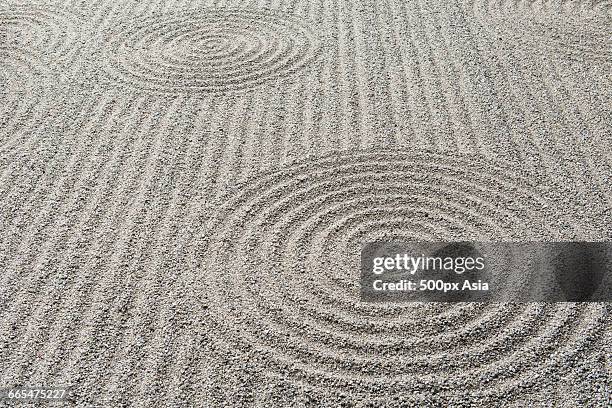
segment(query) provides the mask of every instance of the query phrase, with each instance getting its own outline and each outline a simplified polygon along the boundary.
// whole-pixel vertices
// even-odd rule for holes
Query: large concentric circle
[[[612,3],[608,1],[587,1],[581,0],[559,1],[539,0],[535,1],[499,0],[470,0],[473,11],[482,24],[498,38],[513,42],[519,46],[544,51],[549,55],[561,56],[584,62],[612,62],[612,20],[611,15]]]
[[[286,78],[308,65],[318,51],[318,40],[313,31],[300,19],[289,14],[265,10],[247,9],[198,9],[174,13],[157,15],[119,27],[117,33],[110,36],[103,61],[105,72],[114,79],[134,88],[165,93],[206,93],[238,90],[252,88],[264,82]]]
[[[573,234],[566,219],[556,216],[546,197],[548,193],[511,169],[471,156],[455,157],[425,152],[401,150],[397,151],[360,151],[309,159],[259,176],[242,185],[220,203],[213,213],[204,214],[205,233],[197,240],[192,256],[192,269],[185,282],[203,307],[205,329],[229,355],[242,352],[255,353],[267,375],[285,378],[303,386],[352,392],[382,399],[402,393],[433,393],[441,398],[459,393],[478,394],[483,401],[496,395],[517,396],[537,381],[537,375],[557,375],[580,351],[588,352],[600,334],[597,327],[607,317],[605,307],[598,305],[586,307],[570,304],[366,304],[359,301],[360,250],[363,243],[378,240],[459,240],[559,239]]]

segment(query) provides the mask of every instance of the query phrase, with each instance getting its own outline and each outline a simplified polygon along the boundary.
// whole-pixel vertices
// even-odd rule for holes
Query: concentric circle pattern
[[[540,375],[561,375],[578,352],[588,352],[599,335],[597,325],[607,316],[604,305],[582,306],[571,304],[366,304],[359,301],[360,249],[363,243],[378,240],[455,240],[559,239],[572,233],[564,220],[555,215],[546,199],[547,193],[506,167],[493,165],[475,156],[453,156],[415,151],[392,151],[359,151],[303,161],[257,177],[236,189],[205,222],[205,232],[196,243],[192,260],[193,276],[188,283],[203,306],[205,332],[214,334],[220,348],[232,355],[246,350],[258,356],[267,375],[283,378],[307,386],[337,391],[356,390],[364,396],[385,399],[402,392],[402,397],[423,393],[443,398],[467,392],[484,400],[503,394],[505,398],[516,397]]]
[[[10,5],[10,7],[0,10],[0,33],[3,37],[2,49],[8,50],[13,49],[22,50],[26,49],[33,53],[37,53],[41,58],[48,58],[52,63],[56,64],[68,55],[73,49],[77,35],[78,17],[69,10],[47,6],[27,5]]]
[[[209,93],[252,88],[266,81],[285,78],[305,67],[316,54],[318,47],[317,37],[300,19],[288,14],[264,10],[232,9],[198,9],[177,13],[156,15],[126,26],[110,38],[106,53],[104,70],[113,78],[134,88],[165,93]]]
[[[544,51],[551,55],[567,57],[578,61],[601,62],[612,62],[612,20],[611,15],[612,3],[608,1],[580,0],[470,0],[474,13],[484,26],[492,32],[496,37],[513,42],[520,46]]]

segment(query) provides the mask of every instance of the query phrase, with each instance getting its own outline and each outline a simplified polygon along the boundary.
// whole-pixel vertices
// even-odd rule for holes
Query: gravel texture
[[[331,0],[313,1],[87,0],[5,1],[0,5],[0,386],[71,386],[76,406],[331,407],[610,407],[612,330],[609,303],[501,304],[436,303],[370,304],[359,302],[360,245],[377,239],[514,241],[612,240],[612,2],[595,0]]]

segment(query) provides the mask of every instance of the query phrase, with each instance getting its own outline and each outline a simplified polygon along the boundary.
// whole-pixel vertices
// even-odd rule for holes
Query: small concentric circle
[[[27,5],[11,5],[10,7],[0,10],[0,26],[2,31],[3,41],[2,47],[6,50],[14,49],[21,50],[25,49],[43,59],[48,58],[53,64],[57,64],[72,52],[78,36],[78,17],[69,10],[49,6]]]
[[[292,15],[267,10],[245,9],[199,9],[153,16],[134,23],[128,23],[120,28],[119,32],[110,36],[103,60],[105,72],[115,80],[135,88],[150,91],[174,94],[188,93],[192,94],[221,92],[252,88],[264,82],[288,77],[306,66],[316,55],[319,43],[316,35],[303,21]]]
[[[563,372],[563,363],[579,350],[589,349],[600,319],[606,319],[605,308],[591,306],[532,304],[364,304],[359,301],[360,249],[364,243],[379,240],[473,240],[558,239],[569,233],[567,221],[555,215],[548,203],[546,190],[506,167],[489,163],[478,157],[456,157],[426,152],[401,150],[397,151],[358,151],[305,160],[257,177],[240,186],[221,203],[212,216],[205,214],[205,233],[197,239],[192,256],[192,274],[186,276],[186,283],[203,306],[205,328],[228,353],[247,351],[258,355],[268,376],[279,376],[310,387],[340,390],[360,390],[364,396],[383,398],[398,392],[452,394],[467,392],[481,395],[483,400],[492,395],[517,396],[535,377],[523,375],[534,372],[540,375]],[[576,329],[591,336],[576,336]]]
[[[544,51],[549,55],[564,56],[578,61],[601,62],[612,62],[612,28],[611,9],[612,3],[605,1],[577,0],[564,1],[532,0],[471,0],[472,9],[476,16],[487,29],[493,33],[495,37],[510,41],[522,47]]]

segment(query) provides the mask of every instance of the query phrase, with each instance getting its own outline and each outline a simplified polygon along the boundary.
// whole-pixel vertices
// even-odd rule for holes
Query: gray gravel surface
[[[31,385],[72,387],[75,406],[334,407],[532,407],[610,407],[612,335],[609,304],[367,304],[359,302],[359,247],[376,239],[425,240],[610,240],[612,220],[612,20],[609,0],[286,0],[236,1],[164,0],[4,0],[0,8],[0,387]]]

